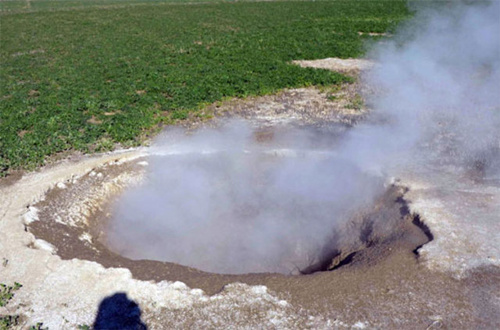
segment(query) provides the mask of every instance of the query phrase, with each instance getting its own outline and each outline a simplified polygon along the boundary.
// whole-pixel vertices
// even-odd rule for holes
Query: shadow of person
[[[127,330],[131,329],[138,330],[146,330],[147,326],[141,321],[141,311],[137,303],[127,297],[126,293],[120,292],[101,300],[95,321],[93,325],[93,329],[114,329]]]

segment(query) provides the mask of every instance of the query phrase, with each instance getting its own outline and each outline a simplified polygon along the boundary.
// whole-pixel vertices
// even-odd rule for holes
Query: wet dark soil
[[[17,170],[19,171],[11,171],[3,173],[0,172],[0,174],[6,175],[3,177],[0,176],[0,188],[10,186],[14,184],[20,180],[24,174],[24,171],[23,171]]]

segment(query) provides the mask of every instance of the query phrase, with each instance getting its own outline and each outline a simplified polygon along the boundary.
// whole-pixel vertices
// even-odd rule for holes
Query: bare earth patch
[[[217,117],[229,117],[236,116],[251,120],[256,120],[262,125],[271,126],[294,123],[298,125],[328,125],[334,123],[349,125],[353,125],[363,117],[368,111],[364,108],[354,109],[350,106],[358,91],[359,86],[356,84],[346,84],[334,89],[332,88],[322,90],[315,88],[304,88],[285,90],[275,95],[271,95],[249,98],[244,100],[238,99],[232,100],[224,103],[212,105],[208,109],[213,110]]]
[[[358,74],[361,70],[365,70],[370,68],[373,66],[373,62],[369,60],[365,59],[349,59],[329,58],[324,59],[316,60],[302,60],[292,61],[292,63],[298,65],[302,67],[307,67],[321,69],[325,69],[339,72],[349,74]]]

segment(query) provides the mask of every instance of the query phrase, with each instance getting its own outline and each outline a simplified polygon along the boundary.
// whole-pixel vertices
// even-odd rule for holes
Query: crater
[[[396,248],[414,252],[433,237],[417,215],[411,214],[404,198],[407,189],[397,184],[388,184],[376,175],[365,172],[339,160],[333,151],[320,142],[302,148],[284,143],[276,129],[251,129],[251,148],[215,149],[210,151],[190,148],[151,148],[148,155],[128,161],[114,161],[93,169],[82,176],[59,183],[47,192],[42,201],[30,206],[29,213],[34,218],[26,222],[26,229],[38,239],[49,243],[54,247],[53,252],[65,259],[75,258],[98,262],[106,267],[126,267],[137,279],[159,281],[163,280],[182,281],[191,287],[197,287],[214,294],[225,284],[237,281],[255,284],[272,278],[285,281],[288,276],[300,276],[375,263]],[[142,193],[151,181],[160,180],[160,186],[175,179],[186,180],[176,168],[189,167],[191,172],[202,169],[218,168],[201,175],[212,178],[208,184],[218,188],[203,191],[213,194],[221,190],[234,194],[241,194],[241,189],[223,186],[236,182],[247,185],[254,185],[251,191],[258,197],[249,197],[253,202],[245,205],[245,196],[234,199],[235,204],[223,206],[227,216],[214,219],[210,224],[233,229],[229,231],[221,230],[225,236],[235,233],[230,244],[222,247],[228,254],[239,246],[236,240],[249,237],[253,240],[269,230],[252,232],[252,221],[276,209],[281,209],[281,221],[294,221],[298,230],[294,231],[278,221],[278,235],[266,237],[260,244],[267,244],[266,240],[282,236],[287,239],[262,253],[236,254],[236,258],[228,259],[218,250],[218,259],[211,259],[205,252],[192,259],[189,253],[182,259],[167,251],[170,244],[184,248],[182,235],[178,241],[163,228],[151,226],[144,240],[144,232],[138,227],[145,218],[139,218],[135,225],[126,222],[128,237],[116,233],[116,223],[126,214],[118,212],[120,203],[130,203],[135,191]],[[332,191],[326,189],[319,195],[293,199],[294,195],[273,197],[274,191],[268,192],[269,185],[277,185],[276,175],[290,164],[307,177],[309,170],[322,171],[321,162],[337,171],[343,170],[348,178],[357,177],[360,181],[356,189],[334,187],[341,195],[323,199],[317,197]],[[328,181],[329,172],[314,177],[324,179],[306,190],[299,181],[299,193],[308,192],[332,184],[343,185],[344,181]],[[166,167],[173,177],[159,179],[155,169],[159,164]],[[151,235],[151,229],[160,235],[147,246],[147,235]],[[208,248],[210,241],[206,241],[196,248]],[[209,239],[221,238],[216,230],[214,236],[207,235]],[[314,224],[318,227],[313,230],[303,229]],[[241,163],[232,169],[225,165]],[[276,254],[267,253],[272,249],[280,251]],[[286,203],[276,205],[280,199],[285,199]],[[234,175],[233,180],[226,181],[228,175]],[[339,200],[337,204],[329,205],[334,200]],[[181,218],[172,221],[189,221]],[[271,198],[272,204],[265,204]],[[157,239],[163,235],[165,240]],[[287,181],[285,188],[290,188]]]

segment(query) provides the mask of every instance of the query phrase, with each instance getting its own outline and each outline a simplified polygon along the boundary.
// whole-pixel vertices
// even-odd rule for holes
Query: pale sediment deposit
[[[422,259],[429,268],[452,273],[458,278],[466,277],[468,272],[472,269],[483,266],[500,267],[500,183],[497,179],[477,181],[466,175],[458,175],[452,171],[445,172],[423,171],[415,168],[415,172],[402,174],[401,178],[411,190],[408,195],[412,211],[421,215],[433,233],[435,239],[421,248],[419,252]]]

